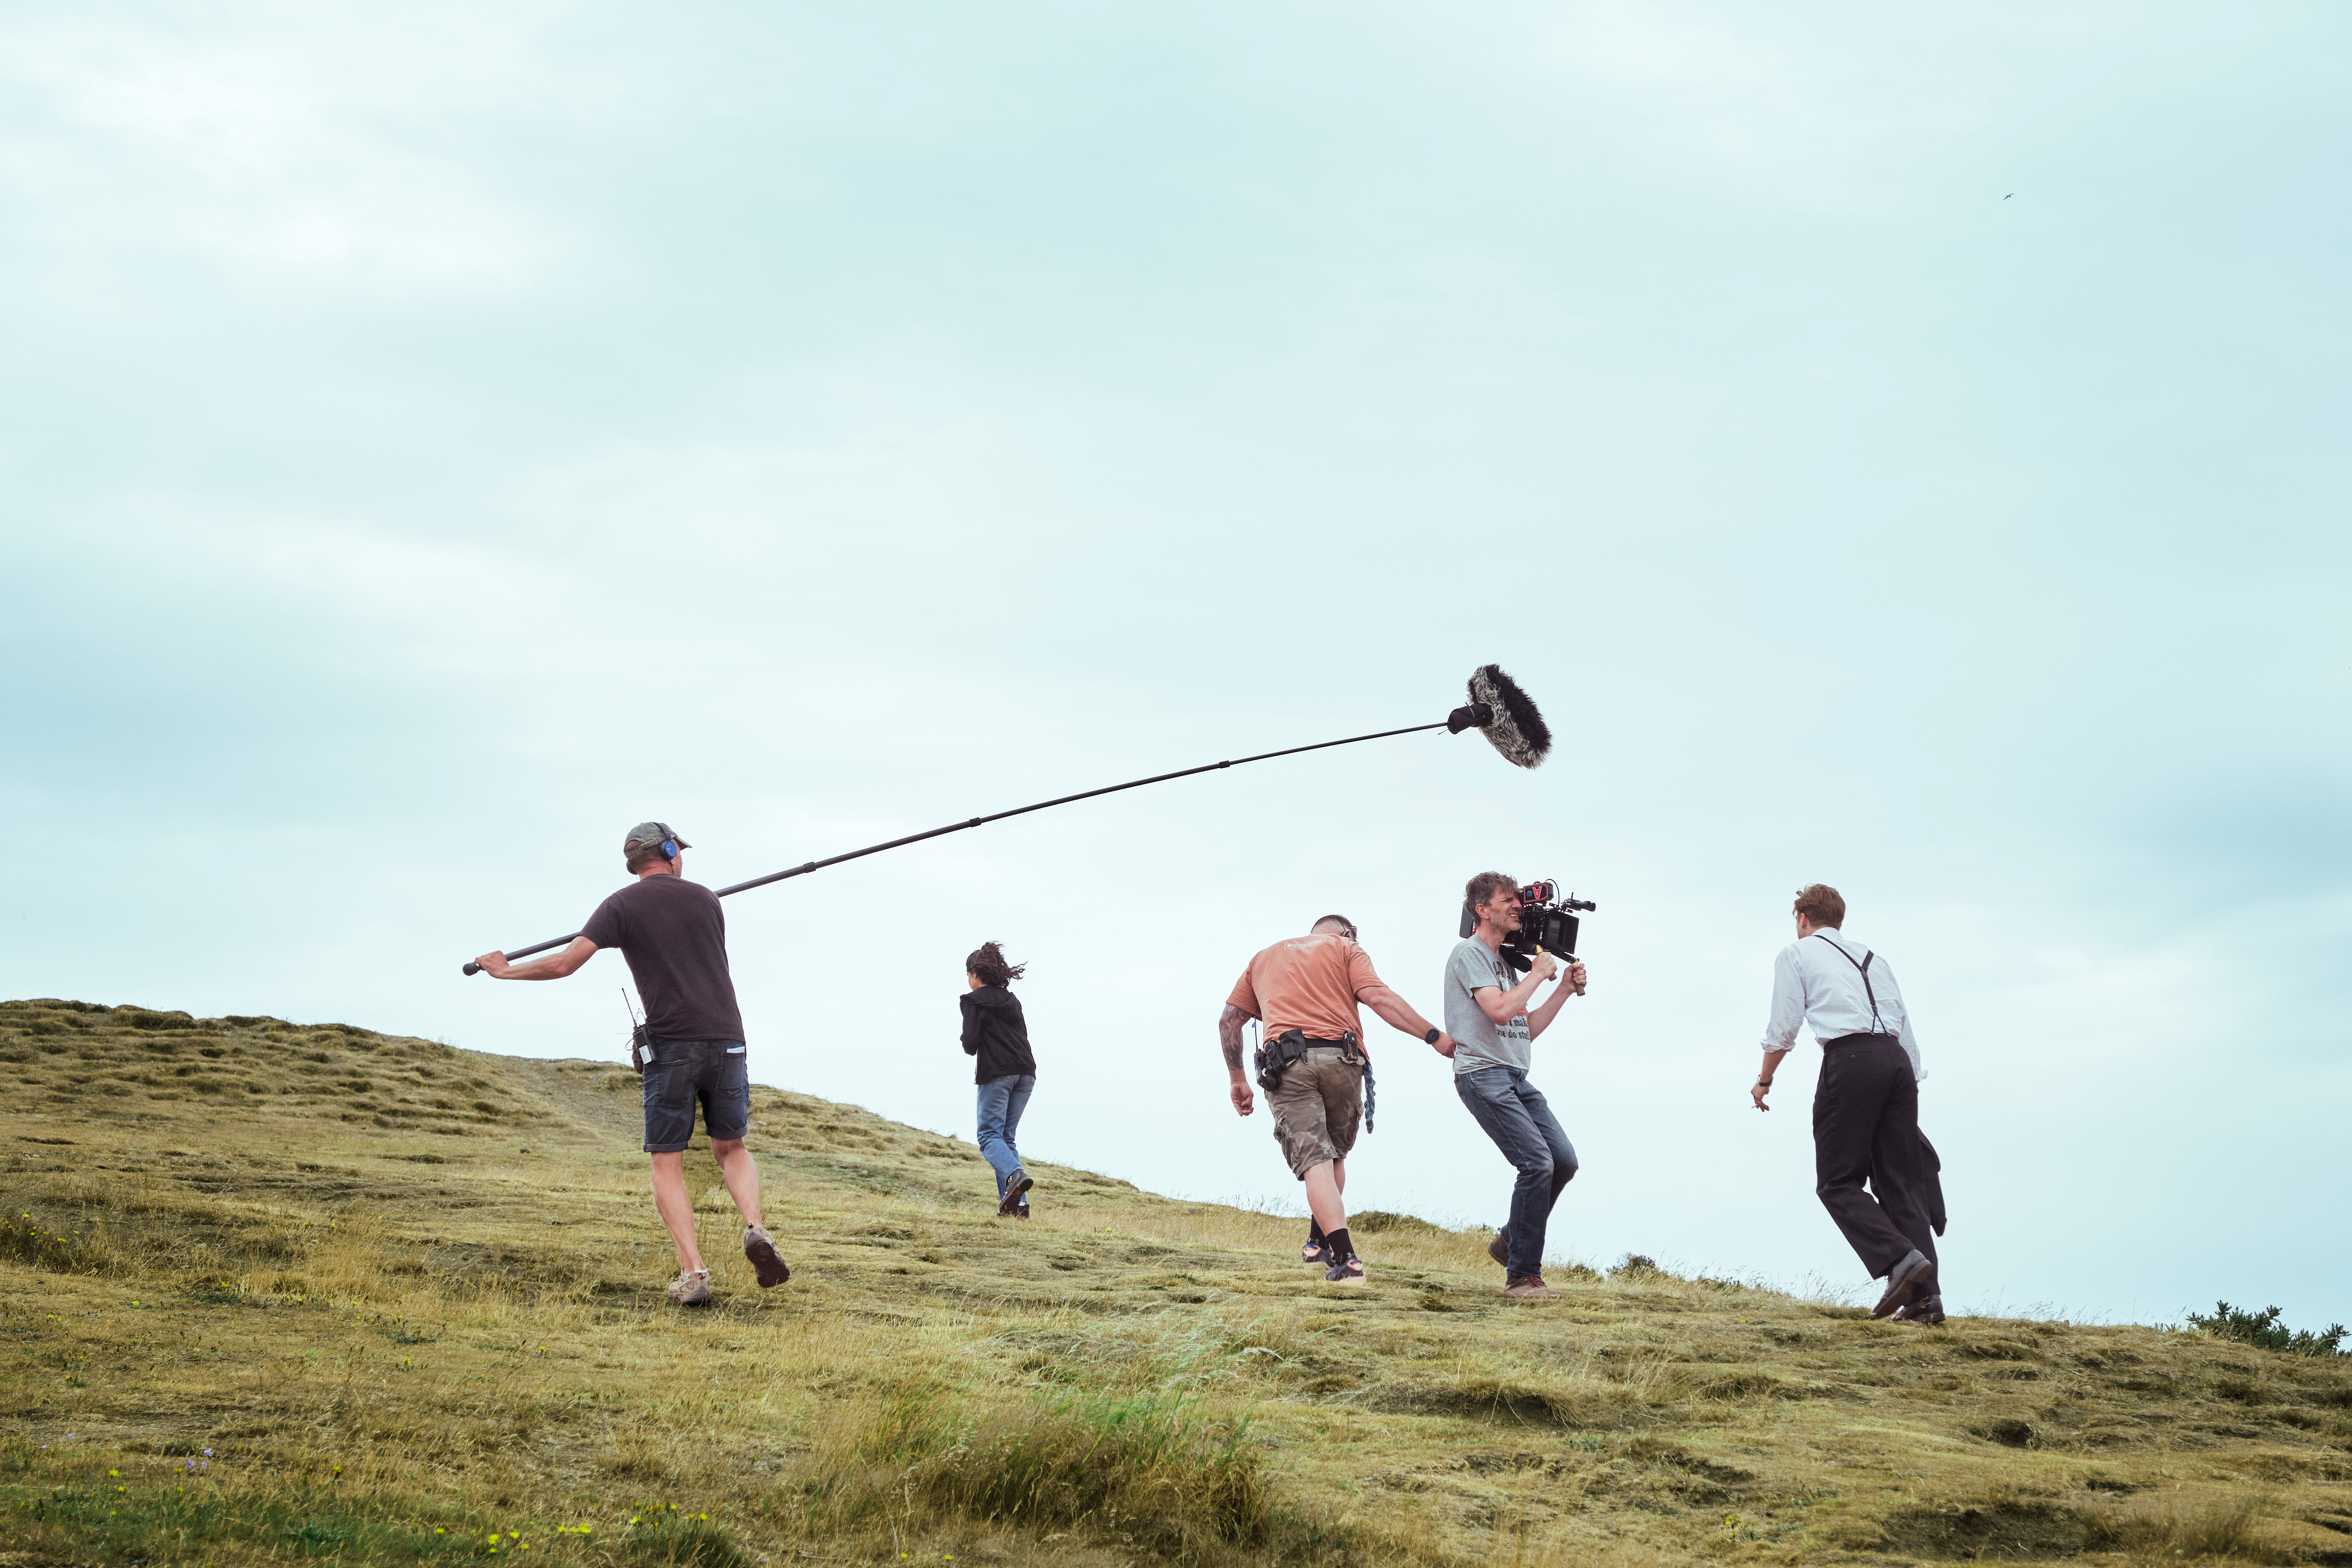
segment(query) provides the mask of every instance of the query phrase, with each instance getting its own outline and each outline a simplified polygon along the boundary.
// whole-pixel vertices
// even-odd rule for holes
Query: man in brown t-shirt
[[[1325,1279],[1336,1283],[1357,1283],[1366,1278],[1361,1260],[1354,1254],[1342,1204],[1346,1156],[1355,1142],[1363,1112],[1362,1084],[1368,1062],[1360,1034],[1360,1002],[1400,1031],[1420,1036],[1444,1056],[1452,1055],[1453,1043],[1381,982],[1347,918],[1332,914],[1318,921],[1307,936],[1276,943],[1254,956],[1220,1015],[1219,1032],[1236,1114],[1252,1115],[1255,1096],[1242,1061],[1244,1021],[1258,1018],[1268,1052],[1295,1032],[1301,1054],[1286,1067],[1268,1096],[1277,1140],[1296,1177],[1303,1182],[1312,1218],[1301,1260],[1327,1266]]]

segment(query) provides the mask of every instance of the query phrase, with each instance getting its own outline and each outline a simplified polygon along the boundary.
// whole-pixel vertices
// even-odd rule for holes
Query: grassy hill
[[[1857,1310],[1632,1266],[1554,1280],[1559,1301],[1508,1302],[1479,1233],[1450,1233],[1404,1216],[1360,1216],[1372,1284],[1333,1288],[1296,1263],[1298,1225],[1215,1205],[1171,1202],[1093,1173],[1041,1163],[1034,1223],[1000,1222],[975,1150],[847,1107],[761,1088],[751,1135],[791,1284],[759,1292],[707,1152],[688,1156],[719,1295],[707,1310],[667,1307],[670,1256],[646,1194],[634,1076],[602,1064],[512,1059],[340,1026],[31,1000],[0,1004],[0,1054],[16,1090],[0,1115],[0,1564],[551,1558],[560,1563],[1356,1563],[2125,1560],[2352,1563],[2352,1365],[2145,1328],[1977,1319],[1930,1331],[1874,1322]]]

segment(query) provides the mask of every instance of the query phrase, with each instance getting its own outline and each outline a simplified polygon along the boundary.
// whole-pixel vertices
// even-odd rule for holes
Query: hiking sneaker
[[[711,1295],[709,1271],[705,1269],[684,1272],[667,1289],[668,1299],[674,1303],[682,1306],[691,1306],[708,1303]]]
[[[1915,1248],[1890,1270],[1885,1293],[1872,1311],[1873,1319],[1885,1319],[1910,1302],[1936,1293],[1935,1285],[1936,1264]]]
[[[1539,1275],[1510,1276],[1504,1291],[1507,1297],[1522,1300],[1554,1300],[1557,1294],[1550,1290]]]
[[[1947,1320],[1938,1293],[1915,1300],[1897,1310],[1894,1316],[1895,1321],[1925,1326],[1939,1325]]]
[[[1300,1247],[1301,1263],[1310,1267],[1327,1267],[1330,1261],[1328,1244],[1327,1240],[1311,1238]]]
[[[1332,1262],[1324,1274],[1327,1282],[1338,1284],[1362,1284],[1367,1277],[1361,1258],[1351,1256],[1344,1260]]]
[[[1499,1266],[1504,1267],[1507,1270],[1509,1260],[1507,1241],[1506,1232],[1498,1231],[1488,1246],[1487,1250],[1491,1258]]]
[[[778,1254],[769,1233],[761,1226],[747,1226],[744,1237],[744,1253],[754,1268],[759,1285],[764,1289],[787,1282],[791,1273],[788,1264]]]
[[[1013,1216],[1020,1207],[1023,1195],[1035,1184],[1024,1168],[1016,1167],[1007,1177],[998,1213],[1000,1216]]]

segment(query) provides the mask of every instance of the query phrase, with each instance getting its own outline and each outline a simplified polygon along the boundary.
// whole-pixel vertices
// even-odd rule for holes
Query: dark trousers
[[[1519,1068],[1491,1067],[1455,1076],[1456,1093],[1485,1131],[1517,1172],[1505,1236],[1508,1256],[1506,1272],[1514,1277],[1540,1275],[1549,1216],[1560,1194],[1579,1169],[1576,1153],[1544,1098]]]
[[[1927,1208],[1924,1145],[1917,1125],[1917,1084],[1908,1055],[1895,1036],[1864,1034],[1825,1041],[1824,1058],[1813,1106],[1818,1196],[1873,1277],[1885,1277],[1915,1248],[1932,1259],[1937,1256]]]

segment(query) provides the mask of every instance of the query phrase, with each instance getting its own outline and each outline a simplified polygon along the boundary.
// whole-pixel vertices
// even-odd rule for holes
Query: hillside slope
[[[16,1088],[1,1117],[0,1563],[389,1561],[530,1552],[587,1562],[1348,1563],[2193,1559],[2352,1563],[2352,1380],[2342,1362],[2288,1358],[2179,1332],[1988,1319],[1916,1330],[1731,1282],[1683,1280],[1636,1266],[1555,1281],[1558,1302],[1508,1302],[1483,1242],[1401,1216],[1361,1217],[1372,1284],[1339,1289],[1297,1265],[1295,1223],[1157,1197],[1103,1176],[1039,1163],[1034,1222],[1000,1221],[976,1151],[845,1106],[760,1088],[751,1136],[790,1284],[759,1292],[707,1152],[688,1156],[719,1299],[690,1313],[662,1301],[672,1261],[646,1195],[633,1076],[603,1064],[511,1059],[341,1026],[35,1001],[0,1003],[0,1052]]]

